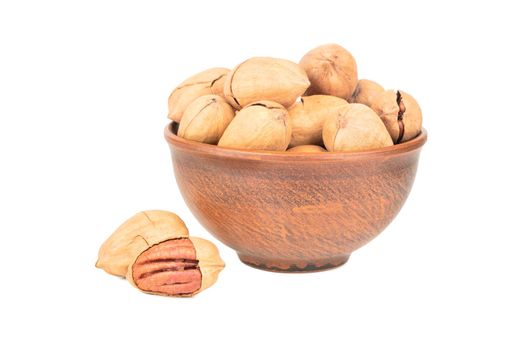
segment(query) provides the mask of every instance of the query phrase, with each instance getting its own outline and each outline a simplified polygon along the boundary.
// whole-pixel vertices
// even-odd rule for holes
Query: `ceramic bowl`
[[[352,252],[365,244],[382,232],[398,213],[408,196],[415,178],[420,151],[427,138],[425,129],[413,140],[386,148],[362,152],[296,153],[236,150],[190,141],[176,136],[177,124],[173,123],[165,127],[165,137],[170,147],[175,176],[181,193],[187,205],[201,224],[216,238],[236,251],[241,261],[253,267],[267,270],[285,272],[303,272],[330,269],[344,264]]]

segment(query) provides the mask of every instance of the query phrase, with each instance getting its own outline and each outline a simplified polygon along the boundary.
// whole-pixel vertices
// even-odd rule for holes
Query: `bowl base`
[[[349,255],[347,256],[337,257],[325,259],[319,259],[305,262],[283,261],[274,260],[248,256],[240,254],[238,254],[240,260],[247,265],[254,268],[272,272],[291,273],[301,273],[318,272],[336,268],[346,263],[349,259]]]

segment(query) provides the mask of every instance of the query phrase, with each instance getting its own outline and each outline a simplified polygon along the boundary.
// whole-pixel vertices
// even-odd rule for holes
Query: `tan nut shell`
[[[98,259],[96,263],[96,267],[101,268],[111,274],[119,276],[125,276],[129,265],[135,260],[137,255],[152,245],[170,239],[188,236],[188,231],[184,223],[176,214],[166,211],[156,210],[139,212],[123,223],[102,245],[99,251]]]
[[[407,141],[414,138],[420,133],[422,126],[422,112],[416,100],[406,92],[398,90],[387,90],[376,97],[372,105],[372,109],[377,113],[382,120],[395,143]],[[403,137],[399,140],[400,132],[401,128],[398,120],[400,109],[400,103],[404,104],[402,117],[403,129]]]
[[[328,118],[324,126],[323,133],[323,138],[326,148],[330,151],[358,151],[369,150],[393,145],[390,135],[380,119],[372,109],[362,104],[353,103],[339,110],[338,113]]]
[[[223,88],[226,76],[230,69],[222,68],[211,68],[192,76],[184,81],[178,86],[173,91],[169,97],[168,102],[168,106],[169,110],[168,114],[168,118],[177,122],[179,122],[182,117],[184,111],[188,105],[198,97],[209,94],[214,94],[223,96]]]
[[[191,294],[178,296],[179,297],[186,297],[195,295],[206,289],[214,284],[218,278],[219,273],[222,271],[225,265],[219,254],[217,247],[210,241],[197,237],[188,237],[194,246],[196,254],[196,259],[199,261],[198,264],[202,277],[201,287],[195,292]],[[138,288],[132,276],[133,268],[132,270],[133,265],[141,253],[151,247],[154,244],[150,244],[141,251],[136,253],[132,258],[125,275],[128,282],[136,288]],[[158,293],[147,291],[148,294],[165,295],[164,293]]]
[[[219,274],[226,265],[220,256],[217,247],[209,241],[198,237],[188,237],[193,243],[195,247],[197,260],[199,260],[199,266],[202,276],[202,285],[198,292],[200,292],[206,289],[215,283]]]
[[[291,126],[288,119],[289,116],[287,110],[281,105],[275,102],[269,101],[258,101],[247,106],[237,113],[233,120],[226,129],[219,142],[218,146],[229,148],[260,150],[285,151],[289,144],[291,137]]]
[[[373,99],[378,95],[385,91],[383,87],[379,84],[373,81],[365,79],[360,79],[350,101],[350,102],[355,103],[361,103],[371,107]]]
[[[296,100],[300,96],[304,93],[310,84],[307,76],[303,69],[293,62],[284,59],[264,57],[255,57],[245,61],[234,68],[227,76],[224,86],[224,95],[226,99],[234,108],[239,109],[253,102],[264,100],[269,100],[274,101],[286,107],[291,106]]]
[[[317,153],[328,152],[323,147],[316,145],[300,145],[288,149],[287,152],[296,153]]]
[[[304,55],[299,64],[306,72],[311,84],[305,95],[313,95],[320,94],[336,96],[347,100],[351,97],[357,85],[358,79],[356,62],[352,55],[344,48],[336,44],[327,44],[315,48]]]
[[[184,112],[178,128],[177,135],[186,139],[211,144],[216,144],[231,121],[235,117],[235,112],[231,106],[221,97],[217,95],[204,95],[190,103]]]
[[[292,135],[290,143],[290,147],[311,144],[322,145],[322,129],[327,117],[333,114],[342,107],[348,105],[348,102],[338,97],[325,95],[304,96],[289,109],[289,118],[292,128]]]

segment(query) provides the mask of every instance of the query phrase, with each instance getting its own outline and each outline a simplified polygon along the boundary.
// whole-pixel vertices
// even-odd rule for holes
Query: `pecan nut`
[[[254,102],[262,100],[270,100],[287,107],[291,106],[296,100],[300,96],[306,91],[310,84],[305,71],[297,64],[288,60],[276,58],[264,57],[253,57],[243,62],[230,71],[224,83],[224,95],[226,99],[235,109],[239,110],[248,105]]]
[[[380,94],[385,91],[383,87],[379,84],[373,81],[365,79],[359,80],[356,88],[349,102],[355,103],[359,103],[364,104],[371,108],[373,99]]]
[[[168,106],[169,110],[167,117],[179,123],[185,110],[189,104],[199,97],[204,95],[213,94],[222,95],[226,76],[230,69],[222,68],[212,68],[192,76],[184,81],[173,90],[168,100]]]
[[[125,222],[104,242],[99,251],[98,259],[96,263],[96,267],[100,268],[111,274],[119,276],[125,276],[129,266],[133,261],[132,259],[140,252],[153,245],[166,240],[181,237],[187,237],[189,234],[184,222],[175,214],[170,212],[157,210],[139,212]]]
[[[339,45],[335,44],[327,44],[315,48],[304,55],[299,64],[306,72],[311,84],[306,92],[306,95],[332,95],[347,100],[351,97],[357,85],[358,80],[357,67],[355,60],[351,53]]]
[[[211,144],[216,144],[229,124],[235,116],[233,108],[221,97],[217,95],[205,95],[198,98],[189,105],[184,112],[178,128],[177,135],[186,139]]]
[[[392,146],[393,143],[388,131],[377,114],[370,108],[363,104],[355,103],[351,103],[328,118],[323,129],[323,138],[326,148],[330,151],[362,151]]]
[[[214,284],[218,277],[219,272],[225,267],[224,263],[220,257],[217,248],[209,241],[195,237],[183,237],[165,241],[150,247],[139,254],[134,262],[129,266],[127,278],[130,283],[142,291],[153,294],[172,296],[192,296]]]
[[[326,95],[314,95],[302,97],[289,109],[289,117],[292,127],[292,135],[290,143],[290,147],[302,145],[322,145],[322,128],[327,118],[331,115],[336,114],[337,110],[348,105],[347,101],[338,97]]]
[[[387,90],[376,96],[373,100],[371,108],[377,113],[385,125],[393,140],[397,144],[413,139],[421,132],[422,124],[422,112],[416,100],[406,92],[398,90]]]
[[[282,151],[286,150],[291,140],[292,128],[288,120],[289,116],[288,111],[281,105],[272,101],[258,101],[244,107],[233,119],[224,132],[218,143],[219,147],[261,150]]]

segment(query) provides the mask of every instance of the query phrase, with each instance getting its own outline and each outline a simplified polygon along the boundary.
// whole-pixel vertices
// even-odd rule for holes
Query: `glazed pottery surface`
[[[395,217],[407,198],[415,178],[420,151],[427,138],[425,129],[415,139],[394,146],[363,152],[304,153],[235,150],[186,140],[176,136],[177,123],[172,123],[165,128],[165,136],[170,147],[175,176],[182,195],[189,208],[203,226],[220,241],[237,251],[241,260],[251,266],[272,271],[293,272],[314,271],[332,268],[345,263],[352,252],[378,235]]]

